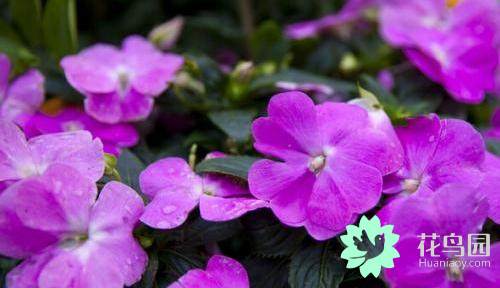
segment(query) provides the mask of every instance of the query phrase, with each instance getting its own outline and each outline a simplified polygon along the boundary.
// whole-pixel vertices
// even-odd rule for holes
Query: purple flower
[[[44,78],[36,69],[31,69],[22,75],[17,77],[12,83],[8,83],[9,77],[11,70],[11,64],[7,56],[3,54],[0,54],[0,118],[7,120],[16,122],[19,125],[24,125],[27,119],[38,110],[44,99]]]
[[[394,85],[394,78],[392,74],[389,70],[385,69],[383,70],[382,70],[378,73],[377,78],[378,81],[381,86],[388,91],[390,91],[393,89]]]
[[[384,38],[391,44],[397,47],[402,47],[410,61],[432,80],[439,83],[458,101],[469,103],[478,103],[483,100],[485,92],[493,89],[495,82],[495,71],[499,57],[495,42],[495,35],[498,29],[497,18],[500,8],[498,2],[494,0],[462,0],[447,6],[446,1],[424,0],[414,1],[394,0],[385,2],[381,9],[381,32]]]
[[[380,219],[385,218],[384,214],[389,214],[408,198],[417,197],[427,197],[446,184],[466,185],[475,188],[479,186],[483,178],[482,167],[485,155],[485,145],[480,133],[465,121],[454,119],[440,120],[436,114],[409,119],[407,126],[395,128],[405,153],[403,168],[384,178],[384,193],[394,194],[399,193],[391,202],[382,209]]]
[[[158,161],[148,166],[140,175],[140,184],[142,192],[152,199],[146,208],[140,220],[149,226],[161,229],[168,229],[178,227],[187,219],[189,212],[199,204],[201,217],[206,220],[213,221],[225,221],[238,218],[246,212],[267,206],[266,202],[252,198],[246,187],[234,179],[227,176],[211,173],[198,176],[182,158],[169,157]],[[207,157],[222,157],[218,153]]]
[[[249,181],[250,191],[256,198],[271,202],[270,206],[274,213],[284,224],[295,227],[304,226],[315,239],[321,240],[330,238],[344,230],[347,224],[352,223],[358,215],[374,207],[379,200],[382,188],[382,175],[396,171],[401,165],[403,155],[395,155],[399,151],[385,133],[373,127],[367,111],[356,105],[328,102],[316,106],[308,96],[300,92],[288,92],[276,95],[271,99],[268,108],[268,117],[257,118],[254,122],[252,128],[256,149],[266,155],[277,158],[282,161],[262,160],[255,163],[249,171]]]
[[[292,39],[304,39],[318,36],[323,32],[332,28],[351,22],[355,21],[361,17],[363,11],[373,6],[375,0],[350,0],[345,5],[338,13],[327,15],[319,19],[301,22],[290,25],[286,27],[285,32],[286,36]]]
[[[131,147],[137,144],[139,137],[138,133],[133,125],[125,123],[112,124],[102,123],[89,116],[80,109],[76,107],[67,107],[60,111],[55,115],[47,115],[42,113],[38,113],[31,117],[25,128],[25,131],[28,137],[32,137],[44,134],[85,130],[89,131],[95,138],[99,138],[102,142],[104,147],[104,152],[116,155],[120,154],[121,148]]]
[[[73,87],[86,96],[85,107],[87,113],[101,122],[112,123],[141,120],[146,118],[152,110],[154,98],[162,93],[167,88],[168,84],[183,64],[183,57],[173,54],[163,53],[155,49],[153,45],[140,36],[130,36],[124,40],[121,50],[113,46],[105,44],[97,44],[82,51],[78,55],[68,56],[62,59],[61,63],[68,81]]]
[[[284,81],[279,81],[275,83],[275,86],[283,92],[292,91],[300,91],[308,94],[313,96],[316,101],[320,103],[327,101],[339,102],[341,100],[342,96],[329,86],[324,84],[307,82],[303,83],[292,82]]]
[[[452,266],[444,267],[432,266],[433,261],[442,261],[449,264],[456,261],[479,261],[488,260],[496,264],[500,259],[500,244],[494,244],[491,248],[491,255],[487,257],[469,256],[467,249],[469,233],[478,233],[486,217],[485,201],[479,201],[476,192],[467,187],[452,185],[446,185],[427,197],[415,197],[407,201],[396,209],[391,218],[386,222],[394,225],[395,233],[400,234],[400,241],[394,246],[400,254],[400,258],[394,259],[394,268],[384,270],[385,278],[392,287],[495,287],[500,280],[500,267],[494,264],[490,266],[478,267],[469,266],[465,267]],[[464,246],[463,255],[456,249],[446,249],[444,236],[451,236],[460,241],[455,237],[461,237],[462,242],[452,246]],[[434,253],[435,257],[431,256],[431,251],[425,251],[421,256],[421,249],[429,249],[431,245],[430,236],[434,233],[440,236],[435,240],[436,246]],[[418,237],[424,233],[428,236],[424,242]],[[425,246],[421,248],[422,242]],[[450,245],[449,240],[446,244]]]
[[[480,187],[479,191],[486,197],[489,207],[489,212],[488,216],[497,223],[500,223],[500,193],[498,193],[498,186],[500,182],[500,159],[499,157],[487,152],[482,168],[485,174],[484,179]]]
[[[58,164],[69,164],[87,178],[95,182],[101,178],[104,172],[104,157],[102,144],[99,139],[92,139],[92,135],[86,131],[80,131],[50,134],[34,137],[27,141],[21,130],[13,123],[0,120],[0,183],[3,181],[16,181],[38,175],[42,174],[53,165]]]
[[[498,140],[500,141],[500,108],[496,108],[491,119],[491,124],[492,128],[487,131],[486,130],[485,137],[488,138]]]
[[[7,256],[25,260],[7,275],[7,286],[12,288],[33,287],[121,287],[131,285],[139,280],[145,268],[147,256],[132,235],[132,231],[144,207],[142,200],[134,190],[118,182],[110,182],[104,186],[96,202],[97,192],[96,185],[79,172],[68,166],[57,164],[47,169],[44,174],[20,181],[6,189],[0,196],[0,253]]]
[[[199,269],[194,269],[189,271],[178,280],[169,286],[167,288],[197,288],[201,287],[206,288],[248,288],[250,287],[247,273],[243,266],[235,260],[231,259],[231,258],[219,255],[216,255],[211,257],[205,270]]]

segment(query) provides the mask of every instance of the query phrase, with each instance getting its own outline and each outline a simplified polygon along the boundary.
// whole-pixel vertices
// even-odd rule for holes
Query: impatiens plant
[[[268,117],[259,118],[252,125],[255,147],[258,151],[283,161],[261,160],[254,164],[249,173],[250,192],[259,199],[269,201],[271,209],[282,222],[290,226],[297,227],[304,226],[315,239],[322,240],[330,238],[344,230],[346,225],[351,224],[357,216],[371,209],[378,203],[382,189],[382,176],[395,171],[401,166],[403,155],[392,155],[399,152],[386,134],[370,124],[370,118],[366,110],[356,105],[339,103],[326,103],[316,106],[307,95],[299,92],[289,92],[276,95],[270,100],[268,108]]]
[[[112,123],[143,120],[151,113],[155,97],[161,94],[166,88],[184,62],[181,56],[161,52],[145,39],[138,36],[131,36],[124,40],[121,50],[111,45],[100,44],[87,48],[76,55],[68,56],[61,60],[61,65],[68,81],[73,87],[86,96],[85,107],[87,113],[101,122]]]
[[[0,23],[0,288],[325,288],[375,287],[448,288],[499,287],[500,161],[500,1],[487,0],[216,1],[217,6],[194,0],[172,1],[134,1],[19,0],[2,2]]]
[[[228,176],[209,173],[200,177],[191,169],[187,162],[180,158],[165,158],[148,166],[140,175],[141,191],[153,200],[147,205],[144,213],[141,217],[141,221],[150,226],[161,229],[167,229],[174,228],[180,225],[187,219],[189,212],[199,204],[201,216],[204,220],[215,221],[225,221],[237,218],[249,211],[268,206],[266,202],[252,197],[245,186]],[[211,153],[210,157],[225,157],[217,153]]]

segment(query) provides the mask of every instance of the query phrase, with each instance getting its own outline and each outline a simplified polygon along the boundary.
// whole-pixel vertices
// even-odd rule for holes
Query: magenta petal
[[[249,172],[249,185],[251,194],[257,198],[266,201],[270,201],[270,207],[279,219],[284,223],[291,226],[300,226],[306,220],[306,216],[307,201],[312,189],[314,182],[314,175],[304,167],[288,165],[287,163],[274,162],[269,160],[261,160],[253,164]]]
[[[265,201],[249,198],[239,197],[231,198],[227,198],[202,194],[199,205],[201,217],[206,220],[213,221],[226,221],[235,219],[248,212],[254,210],[269,206]]]
[[[40,251],[46,247],[54,243],[58,240],[56,236],[50,233],[26,227],[19,218],[15,210],[15,204],[17,200],[17,183],[0,193],[0,254],[10,257],[17,258],[24,258]]]
[[[11,68],[11,64],[9,58],[4,54],[0,54],[0,103],[5,99],[6,93],[8,86],[8,82]]]
[[[252,124],[252,134],[255,140],[255,149],[264,154],[282,159],[286,159],[293,158],[295,154],[298,157],[303,156],[300,145],[288,132],[283,129],[272,119],[268,117],[263,117],[255,120]]]
[[[78,55],[67,56],[62,59],[61,64],[69,83],[78,90],[83,93],[110,93],[116,88],[117,82],[112,76],[112,72],[120,62],[119,52],[114,46],[102,44],[98,44],[84,50]]]
[[[233,288],[249,288],[249,279],[246,271],[242,265],[238,262],[228,257],[220,255],[215,255],[210,258],[206,268],[206,272],[208,273],[220,283],[222,284],[222,287],[228,287],[229,285]]]
[[[399,143],[396,143],[382,131],[378,131],[374,129],[364,129],[352,134],[341,141],[338,145],[339,152],[349,158],[366,164],[375,167],[380,171],[382,175],[386,175],[397,170],[402,166],[404,158],[403,152]]]
[[[500,268],[496,265],[492,265],[489,267],[475,267],[468,269],[464,271],[464,280],[467,284],[466,288],[467,287],[473,288],[476,287],[495,287],[500,280]],[[470,257],[466,260],[487,260],[493,263],[499,263],[500,259],[500,243],[495,243],[491,245],[490,252],[490,256],[486,258],[474,258]]]
[[[433,158],[433,165],[439,166],[448,165],[478,165],[483,162],[485,146],[484,142],[480,133],[474,129],[472,125],[462,120],[452,119],[442,120],[442,131],[439,140],[439,144],[436,152]]]
[[[26,141],[26,139],[21,130],[13,123],[0,119],[0,181],[11,180],[17,180],[37,173],[31,153]]]
[[[145,58],[141,56],[136,63],[132,64],[136,71],[140,71],[138,75],[133,78],[132,86],[139,92],[146,95],[156,96],[162,93],[167,88],[169,83],[174,79],[176,73],[182,66],[184,62],[183,57],[173,54],[158,55],[160,56]]]
[[[41,271],[38,277],[38,283],[39,287],[52,287],[56,282],[59,287],[70,287],[76,284],[78,276],[81,272],[82,268],[82,264],[79,260],[76,255],[61,251],[57,251],[60,253],[55,254],[45,265]]]
[[[314,189],[309,199],[307,210],[308,220],[305,225],[306,228],[311,236],[317,240],[327,240],[346,228],[345,227],[352,219],[353,214],[345,197],[337,187],[334,182],[327,174],[319,176],[315,184]]]
[[[149,226],[160,229],[171,229],[182,225],[186,220],[191,210],[192,210],[198,205],[201,192],[195,195],[191,194],[189,190],[185,189],[171,190],[167,188],[166,189],[158,191],[157,195],[155,195],[152,201],[146,206],[145,210],[140,219],[141,221]]]
[[[316,115],[314,103],[307,95],[301,92],[292,91],[294,92],[287,92],[274,95],[269,102],[268,109],[269,118],[273,120],[278,126],[289,134],[300,146],[301,150],[310,154],[317,154],[321,153],[320,143],[318,140],[320,136],[316,123]]]
[[[400,254],[399,258],[394,259],[394,268],[384,270],[385,279],[392,285],[396,287],[438,287],[446,281],[446,273],[444,269],[423,267],[419,267],[419,263],[420,257],[418,248],[419,240],[415,235],[408,235],[410,236],[399,240],[395,247]],[[433,260],[427,257],[423,260]]]
[[[342,103],[337,103],[327,102],[316,106],[317,116],[317,124],[320,128],[322,140],[322,144],[326,146],[334,146],[345,138],[359,129],[367,128],[370,125],[367,111],[357,105]]]
[[[328,170],[325,170],[333,180],[340,192],[346,200],[352,212],[360,214],[365,212],[374,207],[380,199],[382,187],[382,177],[379,171],[373,167],[362,163],[345,158],[333,156],[327,160]]]
[[[15,288],[38,287],[38,278],[43,268],[47,263],[53,256],[53,251],[49,251],[28,258],[24,260],[21,264],[12,269],[7,275],[6,280],[7,287]]]
[[[189,271],[175,282],[168,286],[168,288],[219,288],[224,287],[213,277],[204,271],[200,269],[193,269]]]
[[[115,92],[108,93],[96,94],[91,94],[87,95],[87,98],[84,103],[85,105],[85,110],[89,115],[98,120],[102,122],[111,124],[118,123],[121,119],[122,115],[121,106],[120,107],[121,100],[119,94]]]
[[[308,172],[307,167],[295,167],[286,163],[267,160],[260,160],[253,164],[249,171],[248,179],[250,191],[256,198],[268,201],[275,197],[277,194],[286,189]]]
[[[119,268],[125,285],[129,286],[139,281],[146,267],[148,260],[147,254],[133,236],[131,231],[126,231],[125,234],[114,232],[106,238],[99,242],[99,250],[109,254],[112,260],[111,265],[114,265]],[[92,266],[92,263],[88,264]]]
[[[500,223],[500,193],[498,193],[498,186],[500,182],[500,158],[490,153],[486,153],[486,157],[483,166],[483,171],[485,172],[485,176],[482,184],[478,191],[484,194],[487,199],[489,206],[489,217],[497,223]]]
[[[17,214],[25,225],[34,229],[59,232],[81,231],[87,227],[89,218],[90,208],[94,202],[97,192],[95,184],[87,179],[77,171],[67,165],[54,164],[41,176],[26,179],[13,186],[16,191],[16,208]]]
[[[41,172],[48,168],[50,165],[58,163],[63,164],[69,164],[91,180],[95,182],[103,176],[104,172],[104,157],[102,144],[99,139],[92,139],[92,135],[87,131],[70,132],[42,135],[29,140],[29,144],[39,170]]]
[[[151,112],[153,107],[154,101],[152,97],[147,95],[142,94],[138,92],[134,89],[130,89],[126,94],[123,99],[120,105],[121,108],[122,118],[123,121],[136,121],[145,119]]]
[[[34,69],[32,69],[15,79],[11,84],[7,91],[7,95],[2,104],[0,114],[5,118],[17,121],[19,123],[23,121],[23,117],[29,116],[36,112],[43,102],[44,98],[44,78],[41,73]]]
[[[442,81],[442,74],[441,67],[437,61],[431,57],[427,56],[424,52],[413,48],[407,48],[403,50],[406,55],[411,62],[416,66],[428,77],[432,80],[436,82]]]
[[[408,125],[404,127],[400,127],[396,129],[397,134],[405,151],[406,159],[405,165],[407,168],[411,167],[412,176],[417,180],[424,171],[434,155],[437,146],[441,131],[441,123],[437,115],[431,114],[432,115],[409,119],[408,121]]]
[[[97,249],[92,249],[81,270],[78,276],[78,287],[115,288],[122,288],[125,283],[122,267],[128,263],[124,263],[114,262],[117,260],[114,256],[111,251],[97,247]]]
[[[193,172],[188,164],[184,159],[175,157],[170,157],[162,159],[151,164],[140,174],[139,179],[141,190],[143,193],[150,197],[154,197],[160,190],[171,190],[186,191],[187,194],[198,196],[201,194],[202,179]]]
[[[116,228],[125,228],[131,231],[138,220],[143,211],[144,207],[143,201],[139,195],[131,188],[119,182],[111,181],[105,185],[99,195],[99,197],[92,209],[90,220],[90,229],[95,231],[112,230]]]

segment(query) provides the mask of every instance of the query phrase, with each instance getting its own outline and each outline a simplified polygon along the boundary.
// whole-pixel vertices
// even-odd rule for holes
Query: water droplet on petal
[[[163,208],[162,210],[164,212],[162,213],[169,214],[173,212],[177,209],[177,207],[173,205],[168,205],[164,207]]]

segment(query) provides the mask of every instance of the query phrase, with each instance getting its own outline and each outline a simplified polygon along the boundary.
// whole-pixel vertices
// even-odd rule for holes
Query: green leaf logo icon
[[[393,247],[399,239],[399,235],[392,233],[394,225],[389,225],[381,226],[380,220],[377,216],[373,216],[370,220],[364,215],[360,221],[359,226],[351,225],[346,226],[347,234],[340,237],[341,240],[346,247],[341,254],[341,258],[348,260],[347,268],[353,268],[360,267],[361,275],[366,278],[370,273],[377,277],[379,276],[382,267],[387,268],[393,268],[394,264],[393,259],[400,257],[396,249]]]

